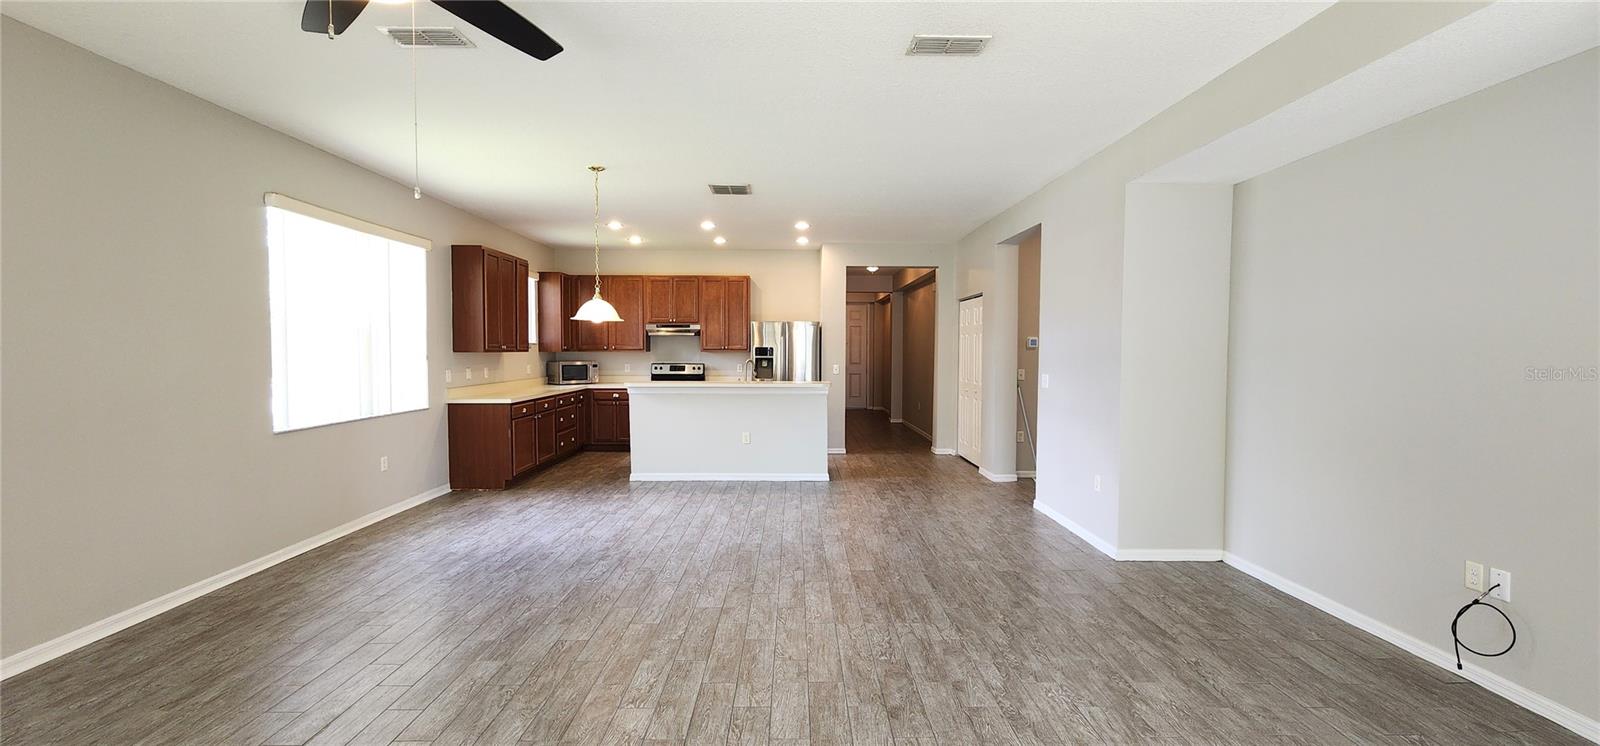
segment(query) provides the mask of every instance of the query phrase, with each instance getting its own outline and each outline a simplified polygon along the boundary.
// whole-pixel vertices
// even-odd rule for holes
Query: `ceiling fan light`
[[[591,299],[582,304],[571,320],[588,321],[593,323],[618,322],[622,320],[615,308],[608,302],[603,299],[598,292]]]

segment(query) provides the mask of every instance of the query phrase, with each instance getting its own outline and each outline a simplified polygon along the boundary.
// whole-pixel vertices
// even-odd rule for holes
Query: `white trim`
[[[630,477],[630,481],[764,481],[779,482],[802,481],[830,481],[827,472],[813,473],[649,473],[633,472]]]
[[[865,408],[872,411],[888,412],[887,408],[879,406],[870,406]]]
[[[1116,556],[1117,561],[1200,562],[1218,562],[1224,559],[1224,551],[1216,549],[1118,549]]]
[[[116,633],[223,587],[435,498],[452,492],[447,483],[378,510],[252,561],[174,591],[15,654],[0,661],[0,679],[11,677]]]
[[[1230,552],[1224,552],[1223,561],[1228,565],[1337,618],[1474,683],[1591,741],[1600,743],[1600,722],[1505,678],[1471,663],[1462,671],[1455,671],[1453,656],[1444,650],[1331,599]]]
[[[941,448],[934,446],[929,450],[936,455],[955,455],[955,450],[951,448]]]
[[[836,447],[829,447],[827,452],[831,455],[842,455],[846,453],[846,448],[842,447],[834,448]]]
[[[1032,504],[1034,509],[1050,518],[1070,531],[1110,558],[1116,559],[1116,546],[1094,534],[1055,510],[1045,505],[1040,500],[1035,500]]]
[[[888,421],[892,424],[902,424],[904,419],[899,418],[895,418],[891,417]]]
[[[902,424],[907,428],[918,434],[931,442],[933,439],[930,434],[909,422],[903,422],[899,423]]]
[[[264,203],[268,206],[293,212],[308,217],[406,244],[418,246],[426,250],[432,250],[432,240],[417,236],[298,200],[280,193],[268,192],[264,194]]]
[[[1018,470],[1016,475],[1020,478],[1024,478],[1037,479],[1037,475],[1035,470]]]
[[[828,396],[828,382],[772,382],[764,383],[711,381],[707,382],[629,382],[624,385],[630,396],[664,395],[803,395]]]
[[[980,474],[990,481],[1002,483],[1016,482],[1018,477],[1016,474],[999,474],[991,472],[985,468],[980,466],[978,470]]]

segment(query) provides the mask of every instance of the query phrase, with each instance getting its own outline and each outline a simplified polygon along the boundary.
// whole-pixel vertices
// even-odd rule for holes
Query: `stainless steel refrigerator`
[[[822,381],[822,343],[820,322],[810,321],[751,321],[751,348],[754,379],[759,380],[790,381]]]

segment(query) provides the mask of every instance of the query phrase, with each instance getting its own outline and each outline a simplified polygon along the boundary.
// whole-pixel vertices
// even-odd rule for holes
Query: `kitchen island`
[[[827,481],[827,418],[828,382],[671,382],[659,381],[626,383],[631,412],[631,479],[635,481]]]

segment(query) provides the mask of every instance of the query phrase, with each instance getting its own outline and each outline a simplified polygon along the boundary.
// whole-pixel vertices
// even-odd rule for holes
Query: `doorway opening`
[[[931,445],[934,418],[935,326],[937,279],[933,267],[882,267],[852,266],[846,267],[845,366],[841,373],[846,403],[846,452],[897,450],[927,451]]]

